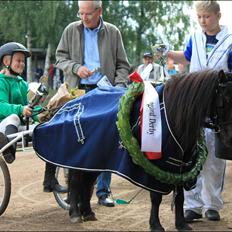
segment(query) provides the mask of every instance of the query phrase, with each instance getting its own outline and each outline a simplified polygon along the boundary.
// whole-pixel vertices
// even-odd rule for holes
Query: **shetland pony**
[[[232,127],[232,78],[231,74],[218,71],[209,70],[185,74],[179,74],[167,81],[164,88],[164,99],[166,107],[167,116],[174,135],[181,145],[184,151],[183,161],[186,162],[190,161],[202,128],[209,127],[216,129],[220,134],[220,139],[227,146],[232,147],[232,137],[231,130],[227,129]],[[71,218],[79,222],[82,220],[82,215],[84,220],[96,220],[95,215],[91,208],[90,202],[92,194],[93,185],[96,180],[98,173],[94,172],[86,172],[78,170],[70,170],[70,208],[69,213]],[[185,222],[183,208],[184,199],[183,186],[173,186],[173,191],[177,192],[174,200],[175,204],[175,225],[178,230],[191,230],[191,227]],[[151,203],[150,224],[151,230],[160,231],[164,231],[159,219],[159,207],[162,200],[162,194],[155,192],[150,192]],[[210,123],[205,121],[210,118]],[[140,140],[138,134],[136,139]]]

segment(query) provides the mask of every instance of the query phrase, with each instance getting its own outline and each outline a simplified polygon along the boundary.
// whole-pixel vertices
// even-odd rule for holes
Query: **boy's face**
[[[220,12],[216,13],[209,11],[208,11],[201,10],[197,11],[197,16],[199,25],[200,25],[204,32],[205,32],[209,35],[216,35],[220,30],[219,21],[221,17],[221,13]]]

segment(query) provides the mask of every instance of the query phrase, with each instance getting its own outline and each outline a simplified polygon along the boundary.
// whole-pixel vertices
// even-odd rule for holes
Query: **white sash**
[[[161,152],[162,135],[161,120],[160,107],[159,98],[158,94],[156,90],[151,84],[150,82],[146,81],[144,81],[144,90],[142,104],[142,117],[141,134],[142,138],[141,139],[141,151],[146,152],[154,152],[160,154]]]
[[[151,72],[153,68],[153,66],[151,63],[147,65],[140,75],[143,80],[145,81],[149,80],[149,77]]]

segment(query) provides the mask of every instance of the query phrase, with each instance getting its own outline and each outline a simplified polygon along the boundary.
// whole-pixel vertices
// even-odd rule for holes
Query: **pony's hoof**
[[[83,220],[86,221],[97,221],[97,219],[94,212],[90,212],[92,213],[83,216]]]
[[[160,225],[161,226],[150,227],[150,230],[153,232],[165,232],[165,229]]]
[[[82,223],[82,218],[79,216],[70,216],[70,222],[73,223]]]
[[[191,231],[192,230],[192,226],[191,228],[187,223],[184,223],[180,225],[176,225],[176,227],[177,231],[181,232],[182,231]]]
[[[69,212],[70,220],[71,223],[81,223],[82,221],[81,215],[78,211],[74,210],[70,210]]]

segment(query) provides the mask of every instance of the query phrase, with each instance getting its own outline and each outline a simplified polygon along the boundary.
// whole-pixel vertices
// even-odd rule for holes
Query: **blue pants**
[[[97,181],[96,194],[98,198],[99,198],[104,195],[110,196],[108,195],[111,193],[110,189],[111,177],[111,173],[109,172],[103,172],[98,176]]]

